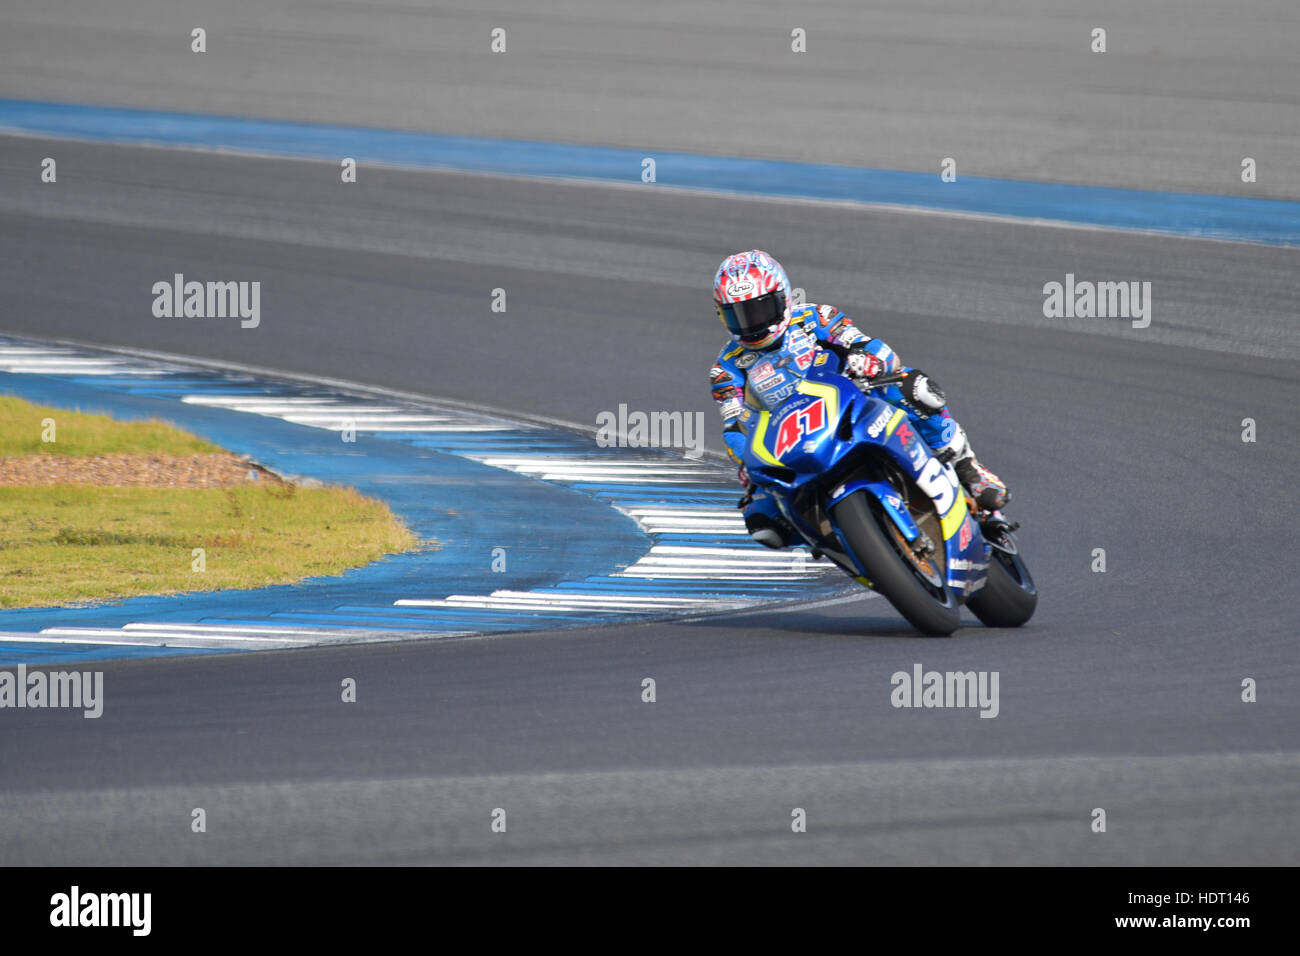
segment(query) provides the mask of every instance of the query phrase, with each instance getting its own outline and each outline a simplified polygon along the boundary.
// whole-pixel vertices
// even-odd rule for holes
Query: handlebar
[[[901,383],[907,379],[906,373],[896,372],[864,380],[855,380],[855,382],[864,392],[877,388],[882,388]]]

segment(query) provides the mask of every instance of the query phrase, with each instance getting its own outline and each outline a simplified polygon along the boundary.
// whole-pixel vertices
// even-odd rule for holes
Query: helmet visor
[[[779,324],[785,315],[786,299],[784,292],[779,289],[762,296],[748,301],[719,305],[725,324],[732,335],[743,341],[760,339],[767,335],[771,326]]]

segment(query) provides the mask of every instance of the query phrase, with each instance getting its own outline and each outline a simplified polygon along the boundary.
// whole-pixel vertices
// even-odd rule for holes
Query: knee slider
[[[779,549],[788,546],[790,542],[789,531],[767,516],[762,514],[745,515],[746,528],[753,539],[770,548]]]

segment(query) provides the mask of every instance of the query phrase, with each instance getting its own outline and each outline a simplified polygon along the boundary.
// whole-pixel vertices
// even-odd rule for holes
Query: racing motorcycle
[[[960,627],[960,609],[963,604],[989,627],[1018,627],[1030,619],[1037,605],[1037,591],[1012,533],[1019,527],[995,511],[982,511],[960,483],[951,465],[941,462],[911,426],[904,411],[871,393],[902,381],[902,375],[884,375],[859,384],[825,367],[823,357],[801,374],[786,369],[772,370],[785,378],[785,387],[760,393],[747,387],[742,425],[748,438],[743,460],[751,481],[769,492],[784,515],[816,557],[827,556],[857,582],[880,593],[917,629],[930,636],[948,636]]]

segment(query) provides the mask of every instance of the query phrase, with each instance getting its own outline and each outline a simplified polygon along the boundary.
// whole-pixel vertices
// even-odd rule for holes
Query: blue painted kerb
[[[542,142],[510,140],[200,114],[0,99],[0,128],[37,135],[119,143],[182,146],[339,161],[342,157],[393,165],[511,175],[678,187],[777,197],[848,201],[870,205],[889,205],[1287,246],[1300,246],[1300,202],[1217,195],[1180,193],[959,176],[955,182],[942,183],[939,174]],[[655,162],[655,184],[642,184],[643,161],[648,158]]]

